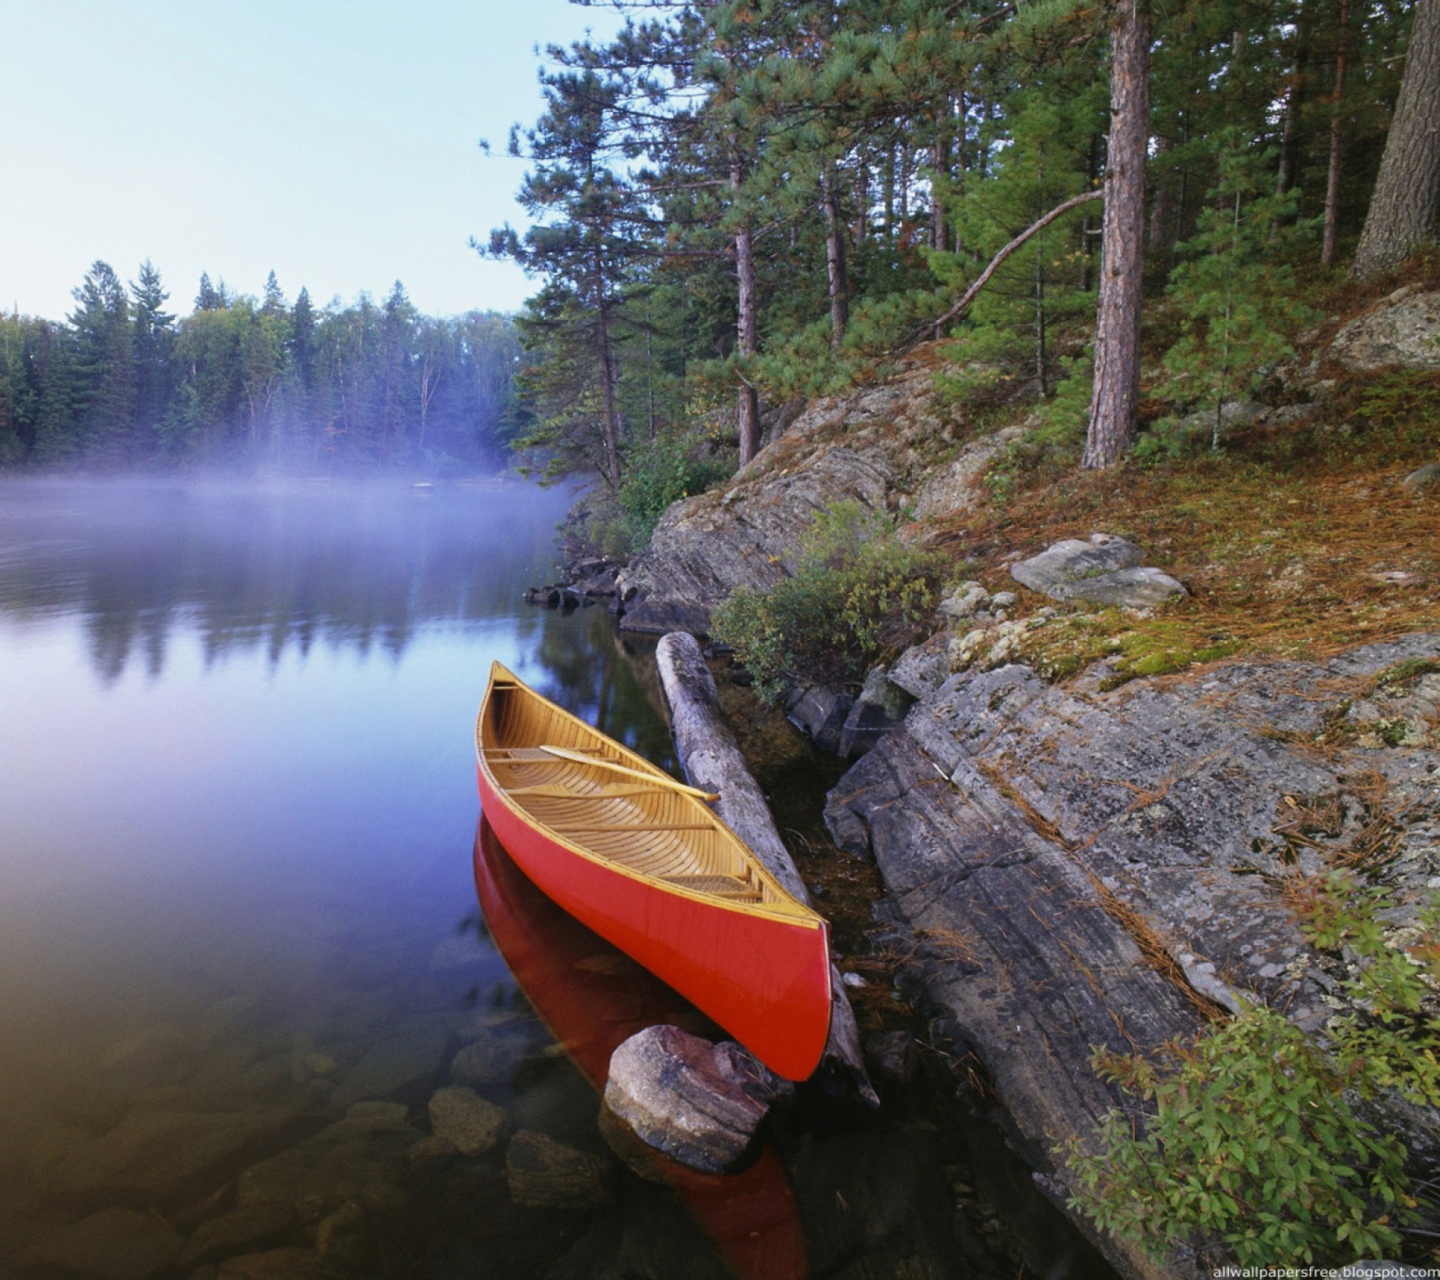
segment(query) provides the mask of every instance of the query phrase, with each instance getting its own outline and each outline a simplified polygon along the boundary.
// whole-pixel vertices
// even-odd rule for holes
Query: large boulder
[[[1012,565],[1011,576],[1025,587],[1059,601],[1081,600],[1102,605],[1133,609],[1150,608],[1187,594],[1182,584],[1158,569],[1142,566],[1143,552],[1134,544],[1118,535],[1095,533],[1088,540],[1068,539],[1053,544],[1040,554]]]
[[[607,1109],[624,1121],[645,1143],[691,1169],[718,1174],[734,1165],[749,1148],[773,1101],[794,1091],[792,1086],[764,1068],[751,1054],[733,1042],[712,1043],[671,1025],[651,1026],[624,1041],[613,1053],[604,1098]]]
[[[84,1277],[88,1280],[143,1280],[170,1266],[181,1252],[184,1239],[155,1216],[113,1206],[98,1212],[73,1225],[44,1234],[25,1249],[16,1261],[19,1271]]]
[[[1440,370],[1440,292],[1416,292],[1409,286],[1394,292],[1375,307],[1343,326],[1332,341],[1328,351],[1329,357],[1348,368],[1367,372],[1393,366],[1422,370]]]

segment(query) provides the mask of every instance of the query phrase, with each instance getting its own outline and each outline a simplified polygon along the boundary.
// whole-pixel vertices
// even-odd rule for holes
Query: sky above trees
[[[156,265],[181,312],[187,311],[202,271],[242,293],[259,295],[272,268],[289,297],[305,286],[318,305],[367,290],[380,299],[399,278],[417,309],[432,315],[517,307],[535,288],[512,262],[482,261],[466,242],[507,220],[524,223],[513,199],[525,165],[503,154],[509,127],[539,114],[535,46],[613,30],[614,16],[559,0],[429,0],[421,6],[374,0],[249,0],[243,5],[192,4],[181,0],[4,0],[0,76],[6,85],[6,125],[0,136],[0,309],[59,319],[75,308],[71,293],[97,257],[128,278],[146,258]],[[495,146],[488,159],[476,145],[483,136]]]

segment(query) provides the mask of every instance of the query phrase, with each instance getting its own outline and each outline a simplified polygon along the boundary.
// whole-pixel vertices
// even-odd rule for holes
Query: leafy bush
[[[774,700],[788,683],[854,684],[874,662],[914,641],[926,629],[937,601],[945,563],[943,557],[900,540],[892,520],[852,500],[835,505],[821,514],[801,546],[797,571],[765,592],[739,588],[713,613],[715,635],[731,646],[753,676],[761,695]]]
[[[734,449],[717,448],[717,442],[704,431],[667,431],[627,453],[625,477],[616,495],[608,502],[598,498],[589,529],[589,536],[604,553],[625,558],[646,546],[661,516],[672,503],[706,490],[731,475],[735,468]]]
[[[1206,1033],[1161,1068],[1141,1057],[1096,1053],[1095,1068],[1129,1092],[1154,1103],[1154,1114],[1140,1120],[1116,1108],[1102,1121],[1097,1152],[1069,1151],[1079,1190],[1074,1202],[1104,1227],[1132,1239],[1157,1256],[1173,1245],[1205,1235],[1220,1239],[1244,1266],[1270,1266],[1278,1257],[1309,1263],[1345,1262],[1364,1256],[1393,1256],[1415,1205],[1403,1167],[1406,1151],[1393,1135],[1378,1133],[1352,1103],[1391,1089],[1415,1104],[1440,1105],[1440,1020],[1434,1016],[1434,981],[1440,974],[1440,909],[1433,904],[1420,915],[1417,940],[1405,951],[1389,944],[1381,915],[1396,906],[1393,889],[1365,885],[1351,869],[1295,879],[1286,889],[1310,944],[1350,962],[1355,974],[1340,986],[1352,1011],[1330,1021],[1325,1045],[1265,1006],[1247,1006],[1231,1021]]]

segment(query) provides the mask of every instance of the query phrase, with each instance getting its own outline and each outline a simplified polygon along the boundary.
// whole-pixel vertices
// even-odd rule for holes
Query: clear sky
[[[367,290],[381,298],[399,278],[421,311],[444,315],[476,308],[512,310],[536,287],[512,264],[482,262],[466,242],[507,221],[524,225],[514,199],[525,165],[503,155],[511,123],[532,124],[541,109],[534,46],[614,31],[614,13],[547,0],[0,0],[0,79],[5,97],[0,134],[0,307],[59,320],[74,308],[71,293],[92,261],[104,258],[128,282],[147,256],[160,272],[175,312],[190,312],[202,270],[239,292],[259,295],[272,268],[290,301],[304,285],[317,305]],[[477,145],[487,137],[497,155],[487,159]]]

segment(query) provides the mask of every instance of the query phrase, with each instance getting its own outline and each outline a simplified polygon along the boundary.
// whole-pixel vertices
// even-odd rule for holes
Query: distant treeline
[[[399,282],[379,305],[364,293],[352,305],[315,308],[304,288],[290,306],[272,271],[260,299],[238,294],[202,275],[192,315],[180,318],[164,309],[169,296],[148,260],[127,288],[110,265],[97,260],[74,293],[77,307],[64,323],[14,314],[0,317],[0,470],[70,467],[119,470],[214,465],[290,471],[351,470],[395,464],[445,468],[497,462],[506,450],[519,345],[511,320],[490,311],[438,319],[418,314]]]

